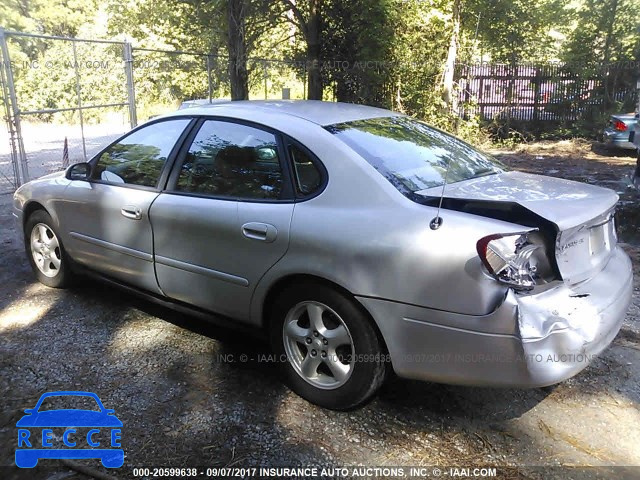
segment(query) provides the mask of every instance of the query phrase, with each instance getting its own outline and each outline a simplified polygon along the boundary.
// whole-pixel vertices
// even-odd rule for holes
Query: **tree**
[[[9,29],[61,36],[76,36],[81,26],[92,19],[97,9],[96,0],[3,0],[0,4],[0,16],[2,26]]]
[[[323,32],[323,0],[306,0],[302,1],[288,0],[282,0],[285,8],[284,12],[286,21],[290,21],[298,28],[302,35],[306,44],[306,60],[308,75],[307,98],[313,100],[322,100],[323,86],[321,67],[321,43]],[[293,15],[286,15],[289,11]]]
[[[446,105],[451,109],[453,100],[453,89],[454,77],[457,55],[460,38],[460,33],[461,17],[460,13],[461,7],[461,0],[454,0],[452,7],[452,28],[446,63],[444,68],[442,85],[443,89],[443,99]]]
[[[567,21],[566,1],[562,0],[467,0],[466,7],[472,19],[479,18],[478,31],[478,39],[484,52],[488,53],[492,61],[507,63],[514,65],[519,62],[546,61],[556,56],[557,52],[557,43],[550,34],[555,27],[562,25]],[[475,28],[476,22],[470,21],[468,27]]]
[[[246,25],[247,5],[247,0],[226,0],[227,40],[227,48],[229,56],[228,65],[232,100],[247,100],[249,96],[247,61]]]
[[[562,57],[572,72],[579,73],[583,75],[600,76],[601,84],[597,94],[603,97],[603,111],[613,108],[622,108],[622,105],[616,105],[616,93],[620,84],[634,84],[635,71],[625,67],[625,62],[637,61],[640,50],[640,21],[637,15],[637,0],[582,0],[571,11],[572,21],[578,26],[569,34]]]
[[[247,99],[249,94],[249,80],[250,72],[248,60],[263,43],[268,40],[269,35],[278,21],[281,8],[276,8],[277,4],[266,0],[212,0],[204,2],[193,0],[132,0],[132,4],[124,4],[119,0],[112,0],[109,5],[111,34],[133,37],[139,45],[155,48],[163,48],[207,53],[219,63],[226,62],[226,69],[222,83],[229,84],[231,98],[235,100]],[[226,53],[227,57],[224,61],[218,58]]]

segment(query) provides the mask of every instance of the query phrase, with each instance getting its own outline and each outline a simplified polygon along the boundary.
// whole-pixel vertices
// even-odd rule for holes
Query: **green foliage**
[[[50,35],[69,36],[76,36],[83,24],[94,21],[94,15],[97,9],[96,0],[4,0],[0,4],[0,22],[3,27],[11,30],[28,31],[34,33],[45,33]]]
[[[574,5],[570,12],[571,18],[576,26],[569,35],[562,57],[567,62],[597,71],[600,63],[617,62],[628,60],[637,60],[640,53],[640,18],[638,14],[640,6],[638,0],[582,0]]]
[[[568,17],[567,2],[563,0],[468,0],[466,4],[466,13],[467,27],[477,27],[477,38],[480,50],[488,55],[493,62],[509,63],[552,60],[557,52],[555,42],[551,34],[554,28],[562,30]]]
[[[129,40],[137,47],[202,53],[206,55],[170,54],[135,50],[134,71],[137,105],[140,119],[174,108],[183,100],[208,97],[207,58],[212,71],[212,96],[218,98],[230,96],[229,38],[230,28],[242,28],[242,55],[246,57],[250,98],[277,97],[283,87],[292,88],[292,98],[302,98],[309,73],[309,19],[313,11],[320,11],[319,27],[321,75],[325,99],[378,105],[411,114],[475,143],[486,143],[489,133],[515,141],[514,125],[489,125],[487,131],[478,118],[462,119],[441,98],[446,55],[454,30],[453,0],[279,0],[108,0],[100,5],[94,0],[5,0],[0,5],[0,17],[5,28],[56,35]],[[471,63],[481,60],[506,63],[560,60],[567,62],[569,71],[602,76],[605,80],[593,96],[604,100],[607,108],[591,112],[573,125],[558,126],[581,133],[593,132],[609,109],[633,107],[616,103],[616,84],[635,82],[634,71],[620,67],[607,77],[601,65],[640,58],[640,25],[637,0],[460,0],[461,20],[456,62]],[[77,103],[75,71],[70,43],[11,38],[10,47],[22,109],[73,108]],[[83,105],[126,101],[126,85],[121,47],[77,44]],[[227,8],[230,1],[243,1],[243,24],[230,25]],[[77,121],[77,113],[42,115],[41,120]],[[85,120],[100,120],[101,110],[86,111]]]
[[[327,63],[323,73],[327,84],[334,85],[337,101],[364,103],[381,106],[391,107],[390,83],[392,67],[394,60],[395,34],[399,12],[396,2],[389,0],[354,0],[350,2],[332,1],[327,2],[325,10],[325,38],[322,44],[321,56],[325,59],[336,59]]]

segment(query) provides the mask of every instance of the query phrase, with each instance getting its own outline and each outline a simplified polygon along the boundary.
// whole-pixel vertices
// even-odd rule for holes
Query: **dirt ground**
[[[522,390],[457,387],[392,379],[373,402],[358,411],[341,413],[324,410],[305,402],[279,383],[274,367],[259,356],[268,352],[266,345],[152,305],[113,288],[89,281],[69,291],[52,290],[35,282],[11,217],[9,195],[0,196],[0,398],[0,478],[85,478],[57,460],[43,461],[31,472],[11,467],[17,440],[16,423],[25,408],[32,407],[43,392],[57,390],[84,390],[97,393],[107,408],[113,408],[123,424],[122,443],[126,455],[124,468],[108,471],[96,461],[87,463],[96,470],[122,478],[133,478],[133,467],[294,466],[380,465],[433,466],[448,467],[497,466],[499,478],[640,478],[640,249],[638,192],[628,186],[634,158],[623,153],[594,149],[587,142],[558,142],[522,146],[518,150],[493,152],[515,169],[595,183],[615,189],[621,196],[618,223],[621,243],[633,259],[636,271],[633,305],[614,344],[580,375],[553,388]],[[583,467],[616,466],[609,470]]]

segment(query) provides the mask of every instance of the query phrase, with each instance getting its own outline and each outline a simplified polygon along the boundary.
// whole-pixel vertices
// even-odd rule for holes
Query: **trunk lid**
[[[618,197],[614,191],[601,187],[557,178],[516,172],[500,173],[446,185],[445,198],[515,203],[556,225],[559,232],[556,239],[555,252],[557,264],[564,281],[572,284],[588,279],[604,268],[617,242],[614,225],[613,216]],[[420,196],[439,197],[443,187],[435,187],[417,192]],[[517,224],[517,218],[512,221]]]

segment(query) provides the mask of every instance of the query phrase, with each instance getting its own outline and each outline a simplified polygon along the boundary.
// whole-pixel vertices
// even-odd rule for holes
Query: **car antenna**
[[[443,182],[441,194],[438,205],[436,216],[432,219],[430,223],[430,227],[432,230],[436,230],[440,228],[443,223],[442,217],[440,217],[440,213],[443,201],[449,173],[451,163],[450,158],[448,158],[445,173],[444,184]]]

